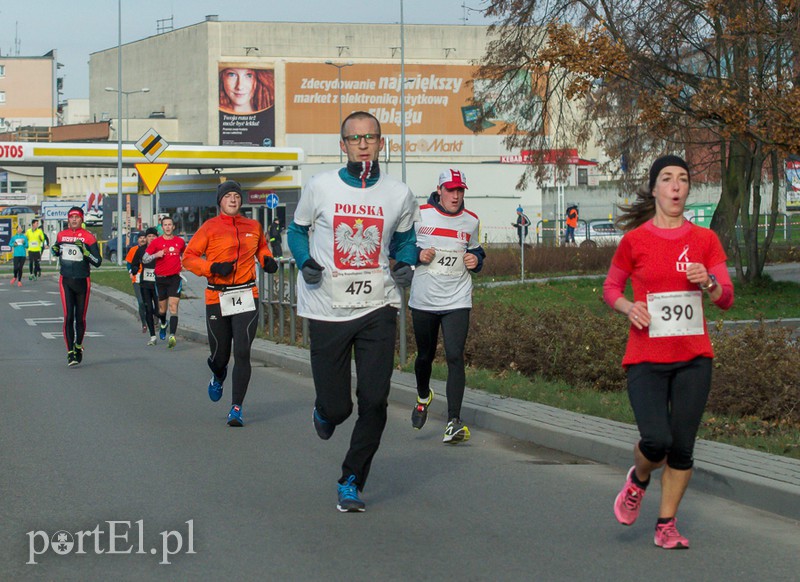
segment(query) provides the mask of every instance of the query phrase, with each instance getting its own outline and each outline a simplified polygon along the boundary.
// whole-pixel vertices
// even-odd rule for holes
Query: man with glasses
[[[340,147],[349,160],[345,168],[315,175],[303,189],[288,235],[289,246],[301,271],[298,280],[298,314],[310,320],[310,357],[316,392],[313,423],[319,437],[325,441],[332,436],[336,426],[344,422],[353,411],[351,391],[351,354],[355,356],[357,379],[356,391],[358,415],[338,483],[338,510],[344,512],[364,512],[365,506],[358,495],[363,489],[387,419],[387,407],[394,356],[397,314],[401,299],[400,287],[410,287],[417,255],[414,225],[420,211],[409,186],[380,173],[378,157],[385,144],[378,119],[368,113],[359,111],[351,114],[342,122]],[[389,255],[397,261],[390,269]]]

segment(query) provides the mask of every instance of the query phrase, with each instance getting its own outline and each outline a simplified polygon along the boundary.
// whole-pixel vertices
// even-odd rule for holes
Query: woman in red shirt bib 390
[[[641,438],[634,448],[634,463],[614,504],[615,517],[624,525],[632,525],[637,518],[652,472],[663,467],[661,500],[654,540],[655,544],[665,549],[688,549],[689,541],[677,531],[675,515],[692,473],[694,443],[710,389],[713,353],[703,310],[703,294],[724,310],[733,304],[733,287],[726,266],[726,256],[715,232],[690,223],[683,214],[690,187],[689,167],[681,157],[667,155],[655,160],[650,168],[648,188],[639,192],[634,203],[623,210],[618,222],[626,232],[615,254],[604,285],[604,300],[614,309],[627,317],[631,325],[623,365],[627,370],[628,392]],[[622,294],[629,278],[633,291],[633,302]]]

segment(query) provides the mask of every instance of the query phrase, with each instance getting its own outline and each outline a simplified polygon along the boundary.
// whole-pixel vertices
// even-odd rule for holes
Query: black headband
[[[689,173],[689,167],[685,160],[675,155],[667,155],[659,158],[654,161],[649,171],[649,191],[652,192],[659,174],[665,167],[674,166],[682,167],[684,169]]]

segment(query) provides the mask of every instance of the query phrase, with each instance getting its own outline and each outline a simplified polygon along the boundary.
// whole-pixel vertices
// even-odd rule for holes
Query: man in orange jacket
[[[229,426],[240,427],[244,425],[241,410],[251,375],[250,353],[257,327],[258,310],[257,305],[258,293],[256,285],[256,260],[269,273],[277,272],[278,266],[270,251],[260,222],[239,215],[243,194],[239,183],[229,179],[217,187],[217,203],[220,209],[220,215],[204,222],[191,240],[183,256],[183,267],[195,274],[206,277],[208,282],[205,294],[208,337],[211,354],[207,362],[213,374],[208,386],[209,397],[213,402],[220,401],[232,346],[234,358],[232,377],[232,405],[226,421]]]
[[[570,205],[566,211],[566,224],[565,243],[570,243],[575,244],[575,229],[577,228],[579,215],[578,209],[576,205]]]

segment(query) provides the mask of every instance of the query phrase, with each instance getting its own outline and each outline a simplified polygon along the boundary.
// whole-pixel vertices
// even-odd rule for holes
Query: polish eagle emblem
[[[341,262],[355,268],[364,267],[372,263],[371,257],[380,244],[380,231],[374,224],[364,229],[363,219],[356,219],[353,226],[343,222],[338,225],[335,230],[335,239],[336,248],[342,255]]]

